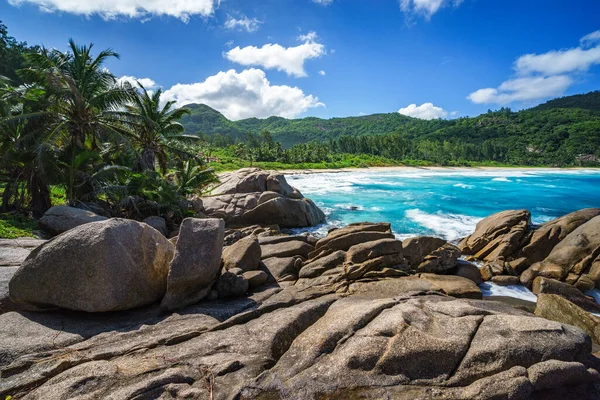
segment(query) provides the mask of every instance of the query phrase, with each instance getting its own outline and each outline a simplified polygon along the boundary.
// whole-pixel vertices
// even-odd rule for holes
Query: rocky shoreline
[[[147,223],[114,218],[89,221],[96,216],[71,210],[53,210],[46,220],[47,230],[61,234],[48,241],[0,242],[0,396],[31,399],[355,399],[416,399],[594,399],[600,397],[600,360],[591,350],[600,340],[600,319],[594,316],[600,306],[583,292],[600,285],[600,209],[582,210],[536,227],[525,210],[504,211],[480,221],[474,233],[455,245],[433,236],[396,240],[389,224],[364,222],[332,230],[324,237],[280,234],[279,227],[316,225],[325,218],[320,210],[276,173],[246,169],[228,176],[209,198],[195,199],[197,218],[188,218],[171,233],[156,219]],[[535,313],[504,303],[483,299],[479,286],[484,280],[503,285],[522,283],[539,295]],[[483,264],[481,269],[463,258]]]

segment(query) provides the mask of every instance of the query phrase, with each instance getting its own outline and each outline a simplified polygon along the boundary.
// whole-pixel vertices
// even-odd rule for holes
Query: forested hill
[[[449,124],[447,120],[425,121],[405,116],[398,113],[376,114],[366,116],[324,119],[313,117],[298,119],[287,119],[280,117],[270,117],[266,119],[253,118],[236,121],[230,121],[217,111],[203,104],[193,104],[185,106],[192,114],[183,117],[181,121],[185,128],[187,133],[211,135],[220,134],[229,136],[235,140],[244,138],[246,133],[259,133],[265,130],[271,132],[275,140],[280,142],[284,147],[290,147],[295,144],[308,142],[316,140],[325,140],[345,135],[381,135],[402,130],[410,132],[418,132],[438,129]]]
[[[263,131],[269,131],[274,139],[287,148],[295,144],[315,141],[323,141],[348,136],[363,136],[397,134],[407,138],[440,141],[463,141],[473,143],[482,143],[488,140],[525,144],[531,151],[539,151],[548,148],[556,149],[566,144],[572,150],[584,154],[598,154],[600,150],[600,91],[585,94],[559,98],[528,110],[512,112],[508,109],[491,112],[472,118],[461,118],[453,120],[437,120],[427,121],[409,117],[394,113],[342,118],[323,119],[312,117],[291,120],[279,117],[272,117],[265,119],[254,118],[236,121],[230,121],[217,111],[205,105],[194,104],[186,106],[191,111],[190,115],[184,117],[182,121],[187,133],[211,136],[219,134],[228,136],[235,140],[243,140],[248,132],[257,134]]]
[[[595,91],[589,93],[564,97],[551,100],[532,109],[535,110],[544,110],[560,108],[576,108],[588,110],[600,111],[600,91]]]

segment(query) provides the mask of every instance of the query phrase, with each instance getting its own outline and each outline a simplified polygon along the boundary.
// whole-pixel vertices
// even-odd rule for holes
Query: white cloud
[[[566,75],[558,75],[547,77],[531,77],[519,78],[506,81],[497,88],[487,88],[478,90],[470,94],[467,98],[477,104],[506,104],[517,101],[530,101],[559,96],[563,94],[565,90],[573,84],[572,78]]]
[[[9,4],[16,6],[24,4],[30,4],[37,5],[41,10],[49,12],[64,12],[88,16],[96,14],[101,16],[106,19],[112,19],[120,16],[145,19],[149,16],[156,16],[163,15],[175,17],[187,22],[191,16],[195,15],[206,16],[213,14],[216,5],[218,6],[220,0],[8,0]]]
[[[448,116],[448,112],[440,107],[435,106],[431,103],[425,103],[417,107],[417,104],[412,104],[404,108],[401,108],[398,112],[401,114],[412,117],[428,120],[443,118],[445,118]]]
[[[146,90],[148,90],[153,89],[157,87],[157,85],[155,81],[149,78],[137,78],[133,76],[124,76],[122,77],[117,79],[118,84],[123,84],[124,82],[128,82],[135,88],[139,87],[138,86],[136,82],[138,82],[143,85]]]
[[[307,95],[300,89],[296,87],[271,85],[263,71],[258,69],[248,69],[238,73],[233,69],[226,72],[220,72],[202,82],[190,84],[178,84],[164,92],[162,101],[168,101],[175,100],[178,107],[193,103],[203,103],[221,112],[229,119],[236,120],[253,117],[264,118],[275,115],[290,118],[295,117],[311,108],[326,106],[311,95]]]
[[[515,68],[519,74],[531,74],[538,73],[547,76],[579,71],[586,71],[592,66],[600,63],[600,46],[589,49],[575,48],[566,50],[552,51],[542,54],[530,54],[524,55],[518,58],[515,64]]]
[[[255,18],[251,19],[242,14],[239,19],[229,16],[227,21],[225,22],[224,27],[231,30],[244,30],[248,32],[254,32],[258,30],[260,26],[263,22]]]
[[[580,42],[582,46],[587,46],[600,42],[600,30],[593,32],[585,36],[580,39]]]
[[[567,89],[575,83],[578,74],[589,71],[593,66],[600,64],[600,31],[596,31],[581,38],[579,47],[568,49],[550,51],[542,54],[527,54],[519,57],[514,64],[514,68],[517,77],[506,81],[496,88],[483,88],[472,93],[466,98],[477,104],[507,104],[513,102],[529,102],[563,95]],[[595,43],[597,43],[596,47],[584,48]]]
[[[400,9],[406,13],[415,14],[421,15],[428,19],[430,18],[443,7],[450,6],[459,6],[464,0],[400,0]]]
[[[226,52],[224,56],[231,61],[246,66],[250,66],[257,65],[267,69],[276,69],[296,77],[303,77],[307,76],[304,66],[305,60],[318,58],[326,54],[326,50],[324,45],[316,42],[318,36],[313,32],[309,32],[308,34],[299,36],[297,40],[304,41],[301,45],[286,48],[278,44],[266,44],[261,47],[249,46],[242,48],[238,46]]]
[[[320,5],[327,6],[333,3],[333,0],[312,0],[312,2]]]
[[[327,73],[323,70],[320,70],[319,73],[321,76],[325,76],[326,74]]]

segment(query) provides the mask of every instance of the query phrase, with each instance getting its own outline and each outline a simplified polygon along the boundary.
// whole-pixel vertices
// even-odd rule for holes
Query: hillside
[[[295,144],[308,142],[316,140],[326,140],[344,135],[381,135],[399,130],[414,131],[421,131],[425,129],[436,129],[448,125],[450,121],[441,120],[435,121],[425,121],[405,116],[398,113],[376,114],[366,116],[324,119],[312,117],[297,119],[287,119],[279,117],[270,117],[266,119],[253,118],[236,121],[230,121],[217,111],[205,105],[192,104],[184,107],[191,111],[191,115],[182,117],[181,122],[186,129],[186,133],[194,134],[201,133],[208,135],[221,134],[230,136],[234,139],[241,139],[246,132],[259,133],[265,130],[270,131],[275,140],[280,142],[285,147],[290,147]]]
[[[595,91],[586,94],[582,94],[564,97],[551,100],[545,103],[533,108],[533,110],[546,110],[560,108],[574,108],[597,111],[600,111],[600,91]]]
[[[287,148],[299,143],[305,143],[313,141],[325,141],[345,136],[369,136],[396,133],[413,139],[448,140],[462,139],[471,142],[480,143],[486,140],[523,136],[529,137],[533,148],[555,146],[570,137],[570,141],[587,152],[596,152],[600,113],[600,91],[555,99],[531,109],[515,112],[505,109],[471,118],[461,118],[453,120],[437,120],[427,121],[409,117],[397,113],[375,114],[366,116],[324,119],[312,117],[297,119],[288,119],[277,117],[262,119],[253,118],[236,121],[230,121],[217,111],[205,105],[194,104],[186,106],[192,113],[181,120],[187,133],[212,135],[221,134],[242,141],[246,132],[259,133],[266,130],[272,134],[273,138]]]

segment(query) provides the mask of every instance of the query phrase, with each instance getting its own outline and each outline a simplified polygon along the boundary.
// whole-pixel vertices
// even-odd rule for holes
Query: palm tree
[[[173,110],[176,101],[166,102],[162,108],[160,99],[162,94],[161,88],[151,93],[145,87],[138,82],[139,90],[138,95],[134,98],[132,103],[126,106],[126,112],[121,114],[132,124],[131,141],[139,150],[140,154],[135,169],[139,171],[155,171],[155,164],[157,160],[161,173],[166,174],[168,164],[167,151],[183,152],[172,145],[174,141],[185,139],[199,139],[197,136],[183,135],[184,127],[177,121],[185,115],[190,114],[189,110],[180,108]]]
[[[52,102],[47,112],[57,117],[49,126],[42,140],[43,143],[53,142],[69,148],[70,159],[67,183],[67,197],[70,203],[75,202],[74,191],[76,175],[75,162],[78,152],[97,149],[99,139],[113,136],[122,137],[125,132],[123,124],[116,116],[117,111],[135,98],[135,92],[129,84],[119,85],[115,77],[102,65],[110,58],[119,58],[118,54],[111,49],[103,50],[94,59],[91,54],[93,44],[86,46],[78,46],[70,39],[69,44],[70,51],[64,53],[57,50],[42,49],[26,56],[30,67],[22,71],[22,75],[32,82],[37,82],[45,89]]]

